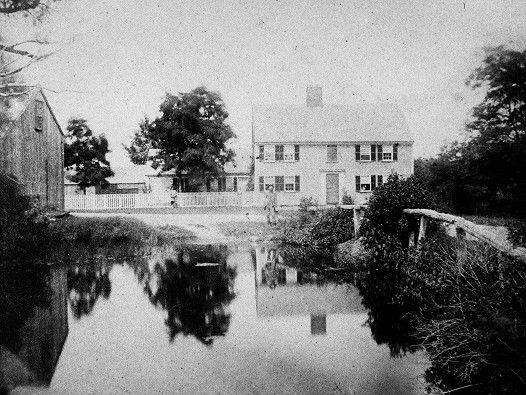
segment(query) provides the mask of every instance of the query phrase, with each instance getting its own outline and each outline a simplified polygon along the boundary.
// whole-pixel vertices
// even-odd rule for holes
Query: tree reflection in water
[[[210,246],[179,247],[171,251],[168,259],[164,253],[155,261],[150,263],[151,270],[144,265],[136,268],[136,274],[152,304],[167,311],[167,317],[165,322],[169,329],[169,337],[171,342],[180,334],[193,336],[205,345],[212,345],[214,336],[222,336],[229,330],[231,316],[228,310],[228,304],[236,297],[233,289],[236,270],[226,264],[227,246]]]
[[[77,265],[70,268],[67,272],[69,300],[70,305],[73,316],[78,319],[91,313],[100,295],[107,300],[111,293],[111,282],[109,278],[111,267],[103,263],[93,263],[95,264]]]

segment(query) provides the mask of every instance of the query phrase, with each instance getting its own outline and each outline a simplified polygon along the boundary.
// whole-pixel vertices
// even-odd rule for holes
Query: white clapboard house
[[[395,173],[407,177],[413,173],[413,139],[405,119],[399,108],[393,104],[323,105],[321,87],[308,87],[306,104],[301,106],[295,105],[255,105],[252,112],[253,153],[255,160],[254,172],[255,190],[263,193],[272,184],[278,195],[278,204],[283,205],[297,205],[302,197],[315,199],[322,205],[349,203],[361,204],[366,202],[374,189],[385,181],[390,174]]]

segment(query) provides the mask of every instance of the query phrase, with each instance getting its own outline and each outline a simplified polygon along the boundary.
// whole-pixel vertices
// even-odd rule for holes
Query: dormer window
[[[35,103],[35,127],[34,127],[36,131],[43,131],[44,121],[44,102],[40,100],[36,100]]]

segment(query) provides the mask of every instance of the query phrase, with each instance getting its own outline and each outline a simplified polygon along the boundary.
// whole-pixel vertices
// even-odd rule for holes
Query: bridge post
[[[361,224],[361,220],[360,216],[358,212],[359,208],[354,207],[353,209],[353,213],[354,231],[354,235],[356,240],[358,237],[359,231]]]
[[[456,228],[457,248],[457,262],[460,268],[463,266],[466,260],[467,256],[466,231],[463,228],[458,227]]]
[[[428,222],[428,218],[425,216],[421,216],[420,220],[420,224],[418,236],[417,246],[420,246],[421,242],[425,239],[426,235],[427,228]]]

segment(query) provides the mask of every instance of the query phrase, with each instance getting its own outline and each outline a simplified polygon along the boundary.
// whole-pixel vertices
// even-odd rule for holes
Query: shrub
[[[408,238],[411,226],[410,220],[403,213],[403,209],[410,208],[434,209],[437,205],[433,196],[426,188],[423,182],[413,176],[405,179],[395,174],[390,176],[385,184],[375,190],[371,197],[361,225],[360,232],[364,237],[366,246],[372,246],[382,244],[382,240],[387,237],[394,237],[398,239],[403,246],[407,243]]]
[[[44,255],[45,250],[48,240],[48,222],[37,202],[22,194],[19,185],[12,179],[4,175],[0,175],[0,264],[11,264],[33,259],[42,259]]]
[[[345,205],[353,205],[354,203],[354,202],[351,196],[347,194],[347,191],[344,191],[342,198],[342,204]]]
[[[345,210],[338,207],[314,213],[299,212],[296,217],[286,222],[283,227],[283,236],[286,241],[294,244],[307,245],[319,248],[327,249],[335,245],[349,240],[353,237],[354,231],[353,215],[352,210]]]
[[[509,234],[509,238],[512,243],[516,246],[526,247],[526,223],[513,223],[508,225]]]

